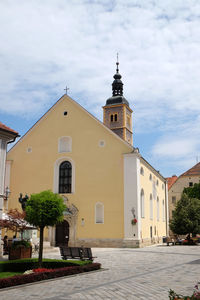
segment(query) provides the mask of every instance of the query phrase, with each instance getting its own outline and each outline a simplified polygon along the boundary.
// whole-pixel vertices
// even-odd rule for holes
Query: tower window
[[[110,121],[113,122],[117,122],[118,120],[118,114],[117,113],[115,114],[111,114],[110,117]]]

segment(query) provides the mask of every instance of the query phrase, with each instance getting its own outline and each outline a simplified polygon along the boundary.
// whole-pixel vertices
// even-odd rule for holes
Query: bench
[[[169,237],[167,237],[166,242],[168,247],[170,244],[175,245],[175,243],[174,239],[173,239]]]
[[[70,258],[73,259],[89,260],[93,261],[94,258],[96,258],[92,256],[92,252],[91,248],[73,247],[68,247],[64,245],[60,245],[59,248],[60,248],[60,252],[62,259],[66,260]]]

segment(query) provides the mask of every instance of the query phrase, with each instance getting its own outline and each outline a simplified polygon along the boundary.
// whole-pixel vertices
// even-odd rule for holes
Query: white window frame
[[[140,199],[141,203],[140,202],[141,206],[141,218],[145,218],[145,201],[144,190],[142,187],[140,195]]]
[[[157,197],[157,221],[161,220],[160,219],[160,206],[159,197]]]
[[[75,164],[73,160],[69,157],[65,156],[65,157],[58,158],[54,164],[54,184],[53,189],[54,193],[59,193],[59,168],[61,163],[65,161],[69,161],[71,163],[72,167],[72,172],[71,193],[69,194],[75,193]]]
[[[144,176],[144,168],[142,166],[140,169],[140,174]]]
[[[97,202],[95,205],[95,224],[104,224],[104,204],[100,202]],[[101,211],[102,215],[102,222],[97,222],[97,206],[101,206],[102,212]]]
[[[165,221],[165,202],[163,198],[162,205],[162,209],[163,217],[163,221]]]
[[[150,219],[153,220],[153,198],[151,193],[150,196]]]

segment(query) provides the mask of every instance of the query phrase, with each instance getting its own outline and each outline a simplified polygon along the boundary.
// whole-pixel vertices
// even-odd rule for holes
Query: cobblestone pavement
[[[0,300],[27,300],[38,299],[59,300],[63,299],[70,300],[89,299],[93,300],[106,299],[131,299],[129,300],[142,299],[163,300],[168,299],[168,292],[170,288],[179,293],[188,294],[192,294],[194,284],[200,279],[200,246],[170,246],[161,245],[157,246],[153,246],[140,249],[93,248],[93,255],[97,256],[96,261],[101,263],[104,270],[86,274],[88,273],[73,276],[26,285],[0,291]],[[45,257],[56,258],[60,257],[58,252],[45,253]]]

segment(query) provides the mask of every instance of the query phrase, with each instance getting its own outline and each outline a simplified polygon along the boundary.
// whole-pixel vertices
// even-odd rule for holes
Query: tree
[[[195,186],[184,188],[183,193],[187,194],[189,198],[195,198],[200,199],[200,183],[197,184],[196,182],[194,185]]]
[[[63,220],[63,213],[66,208],[66,207],[63,202],[63,200],[61,196],[57,194],[55,194],[49,190],[48,191],[44,191],[40,193],[31,195],[30,199],[27,200],[26,209],[26,215],[25,219],[31,224],[39,228],[40,232],[39,256],[39,265],[41,268],[42,262],[43,246],[43,242],[44,230],[45,226],[53,226]]]
[[[31,229],[30,223],[29,225],[25,219],[24,221],[25,216],[25,212],[19,212],[18,209],[11,209],[6,215],[5,219],[1,219],[0,222],[0,227],[2,228],[6,228],[14,232],[16,236],[17,232],[20,232],[22,238],[23,231],[27,229]]]
[[[200,233],[200,200],[195,198],[189,198],[187,194],[183,193],[180,200],[179,200],[173,213],[172,219],[170,221],[170,228],[174,233],[179,234],[186,234],[190,233],[195,234]]]

